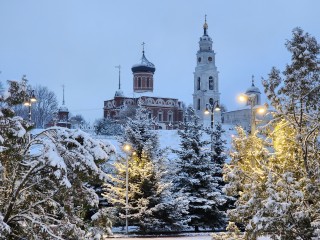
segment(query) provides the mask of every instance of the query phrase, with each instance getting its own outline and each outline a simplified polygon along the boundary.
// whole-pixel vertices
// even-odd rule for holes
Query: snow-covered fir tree
[[[188,117],[189,121],[181,123],[181,128],[178,132],[181,141],[179,150],[174,150],[178,157],[176,160],[175,170],[173,182],[175,190],[175,196],[184,198],[188,203],[188,210],[189,226],[193,226],[197,232],[200,227],[220,228],[224,226],[226,220],[224,212],[219,209],[227,201],[219,186],[221,175],[219,172],[221,171],[221,167],[220,163],[215,164],[214,159],[221,161],[221,163],[225,160],[221,153],[214,154],[211,150],[211,142],[203,139],[204,130],[199,118],[195,114],[194,109],[190,108],[188,110],[189,115]],[[220,149],[220,143],[212,146]],[[216,132],[212,135],[219,138],[219,134]]]
[[[272,105],[276,110],[273,119],[259,136],[247,136],[243,130],[239,129],[239,136],[234,138],[233,145],[234,149],[230,165],[225,168],[225,179],[229,182],[226,188],[230,195],[240,194],[236,204],[236,209],[230,211],[231,220],[245,225],[247,239],[253,239],[266,234],[275,239],[280,236],[281,239],[320,239],[320,203],[320,147],[319,142],[320,114],[319,110],[320,78],[319,53],[320,47],[316,40],[298,27],[293,32],[293,38],[286,43],[287,48],[292,54],[292,63],[287,65],[282,77],[279,70],[273,68],[268,79],[263,81],[266,93]]]
[[[105,211],[98,209],[99,198],[89,184],[105,181],[108,176],[100,169],[114,152],[113,148],[93,139],[87,134],[81,131],[59,128],[53,128],[47,129],[31,138],[29,131],[31,127],[30,123],[15,115],[10,106],[17,104],[21,104],[25,96],[24,88],[19,82],[11,81],[9,91],[1,96],[0,129],[0,239],[102,239],[103,235],[110,233],[110,222]]]
[[[129,196],[128,211],[129,225],[138,226],[141,232],[145,232],[167,230],[179,230],[186,224],[181,217],[184,208],[177,209],[177,204],[181,203],[172,198],[170,191],[170,185],[165,182],[165,178],[166,170],[164,162],[164,152],[159,149],[159,142],[157,133],[150,130],[152,125],[152,120],[148,118],[148,111],[144,108],[140,104],[133,119],[129,118],[125,126],[125,133],[120,139],[122,147],[129,145],[132,151],[125,156],[119,158],[115,165],[116,173],[111,178],[113,184],[109,185],[109,199],[115,207],[114,213],[118,214],[122,220],[125,216],[126,170],[126,161],[128,161],[128,190]]]

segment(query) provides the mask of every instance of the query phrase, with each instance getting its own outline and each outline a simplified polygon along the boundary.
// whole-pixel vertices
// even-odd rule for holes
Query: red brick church
[[[136,107],[139,100],[142,104],[149,112],[149,118],[154,119],[156,123],[154,127],[156,129],[173,129],[178,128],[178,123],[183,121],[183,103],[177,99],[174,98],[153,96],[149,93],[153,93],[154,87],[154,73],[156,69],[153,63],[152,63],[146,59],[144,50],[143,48],[141,62],[132,66],[133,80],[133,91],[139,95],[138,97],[125,97],[121,90],[120,79],[120,65],[119,68],[119,88],[116,92],[114,98],[109,100],[104,101],[104,118],[114,119],[118,119],[122,110],[129,106],[130,107]]]

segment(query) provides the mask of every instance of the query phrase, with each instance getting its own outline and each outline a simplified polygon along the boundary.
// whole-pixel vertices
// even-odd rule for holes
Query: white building
[[[202,37],[200,37],[199,45],[199,49],[196,55],[196,65],[194,75],[194,82],[193,105],[194,110],[195,109],[196,113],[204,123],[204,126],[210,126],[211,119],[210,115],[204,115],[204,111],[206,110],[207,104],[213,105],[220,102],[220,98],[218,72],[217,68],[215,64],[215,53],[212,47],[213,42],[211,38],[208,34],[208,25],[205,18],[205,21],[203,28],[204,32]],[[221,121],[221,116],[220,112],[214,112],[214,122]]]

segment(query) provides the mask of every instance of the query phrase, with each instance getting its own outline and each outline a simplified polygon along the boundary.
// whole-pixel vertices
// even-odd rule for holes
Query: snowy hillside
[[[180,140],[176,130],[156,130],[155,132],[159,134],[160,146],[162,149],[169,148],[175,149],[179,149]],[[232,137],[232,136],[236,134],[236,132],[233,125],[222,125],[225,132],[223,138],[227,142],[226,145],[226,152],[228,153],[231,147]],[[109,136],[92,136],[101,139],[103,142],[110,143],[115,147],[118,154],[122,154],[122,150],[117,139],[117,137]],[[170,153],[168,157],[170,158],[168,159],[173,159],[175,158],[174,154]]]

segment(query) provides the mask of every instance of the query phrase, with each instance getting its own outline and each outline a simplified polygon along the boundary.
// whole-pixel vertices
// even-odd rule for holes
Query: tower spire
[[[208,25],[206,20],[206,16],[207,16],[205,13],[205,22],[203,26],[204,32],[205,37],[207,34]]]
[[[144,50],[145,42],[141,42],[143,43],[141,44],[143,49],[142,53],[143,53],[144,56]]]
[[[252,75],[252,87],[256,86],[254,84],[254,75]]]
[[[120,91],[121,87],[120,75],[120,73],[121,75],[121,65],[116,66],[114,67],[119,69],[119,86],[118,88]]]
[[[63,91],[63,98],[62,105],[65,105],[65,93],[64,88],[65,90],[65,85],[62,85]]]

